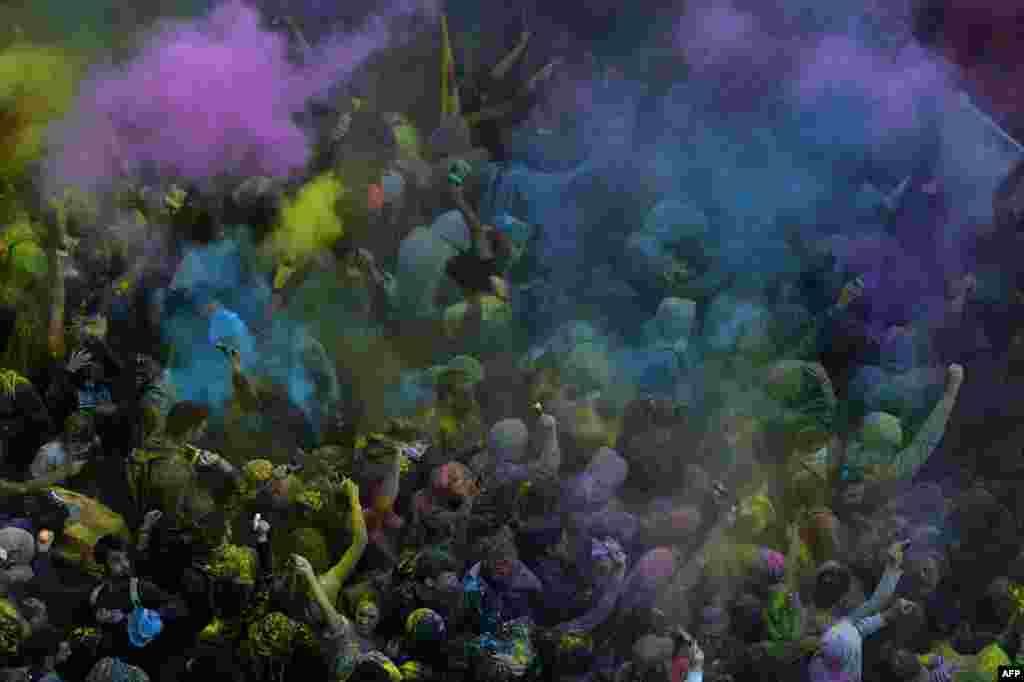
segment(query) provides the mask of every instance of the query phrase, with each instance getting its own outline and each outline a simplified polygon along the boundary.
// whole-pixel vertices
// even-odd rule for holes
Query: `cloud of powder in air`
[[[82,87],[73,115],[55,132],[56,154],[50,159],[50,179],[57,185],[71,184],[90,189],[107,187],[122,174],[133,174],[146,167],[198,182],[224,177],[263,176],[282,178],[302,169],[311,154],[308,139],[292,119],[312,99],[325,96],[332,85],[347,78],[375,52],[392,44],[393,36],[388,22],[423,8],[410,2],[392,6],[366,23],[359,31],[325,40],[304,68],[288,62],[286,36],[262,29],[258,12],[239,0],[228,0],[199,20],[165,24],[153,36],[137,58],[122,67],[98,73]]]

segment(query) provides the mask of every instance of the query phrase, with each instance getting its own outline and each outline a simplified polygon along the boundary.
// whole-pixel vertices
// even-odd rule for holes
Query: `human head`
[[[33,633],[37,632],[48,626],[50,621],[49,616],[49,610],[46,603],[33,590],[29,593],[25,594],[19,603],[19,610],[23,616],[32,628]]]
[[[853,624],[847,620],[841,620],[824,633],[820,641],[820,652],[818,656],[812,663],[812,669],[820,665],[825,670],[835,672],[843,671],[856,656],[862,645],[862,639],[859,632]],[[812,680],[818,677],[812,674]]]
[[[902,326],[892,326],[887,331],[881,343],[881,360],[883,368],[891,372],[902,373],[910,370],[918,365],[916,343],[913,332],[910,328]]]
[[[431,478],[432,486],[435,492],[445,493],[459,499],[469,499],[478,496],[480,492],[476,477],[470,469],[460,462],[453,461],[442,465],[435,469]]]
[[[557,641],[554,662],[557,674],[565,676],[586,675],[594,661],[595,650],[593,638],[589,633],[569,631],[561,635]]]
[[[423,650],[424,648],[441,646],[447,638],[447,626],[443,617],[431,609],[420,608],[415,610],[407,617],[405,625],[405,635],[410,646],[415,649]]]
[[[529,432],[525,424],[520,419],[505,419],[494,424],[489,433],[488,445],[492,455],[499,460],[518,462],[525,458],[529,441]]]
[[[910,681],[918,679],[924,667],[914,653],[904,648],[895,646],[890,640],[882,645],[881,657],[896,681]]]
[[[904,437],[901,420],[894,415],[884,412],[872,412],[864,417],[862,425],[856,435],[856,447],[884,454],[895,454],[902,444]]]
[[[801,529],[801,537],[806,544],[814,561],[821,562],[835,558],[843,544],[843,531],[839,520],[834,513],[827,509],[820,509],[812,514],[810,518]]]
[[[106,657],[97,662],[89,673],[86,682],[122,682],[126,680],[130,682],[149,682],[149,677],[142,669],[128,664],[117,658]]]
[[[459,589],[458,570],[458,564],[453,555],[444,548],[436,547],[430,547],[420,552],[416,559],[414,574],[415,578],[431,588],[446,591],[455,591]]]
[[[654,675],[658,675],[659,679],[664,679],[674,651],[674,643],[671,638],[648,634],[641,637],[635,642],[632,651],[632,661],[635,673],[642,679],[649,679]]]
[[[545,519],[556,513],[561,499],[561,487],[559,479],[554,476],[547,476],[541,475],[522,490],[519,497],[519,503],[520,519],[528,523],[530,519]]]
[[[48,626],[44,626],[34,631],[32,635],[21,644],[19,651],[29,665],[50,671],[66,662],[71,657],[71,645],[58,629]]]
[[[518,559],[518,553],[511,529],[507,526],[502,526],[494,532],[488,533],[477,542],[475,556],[482,557],[482,570],[485,575],[497,578],[507,577],[512,571],[514,562]]]
[[[198,440],[203,436],[208,425],[209,411],[208,407],[200,403],[189,401],[183,401],[175,404],[171,409],[166,420],[165,430],[168,437],[181,440],[186,442]]]
[[[193,304],[197,313],[203,317],[208,318],[214,314],[221,305],[214,295],[214,292],[206,286],[200,286],[193,291],[192,298]]]
[[[76,457],[81,456],[91,448],[96,437],[95,420],[88,412],[78,411],[69,416],[65,421],[62,435],[62,439],[71,456]]]
[[[608,447],[600,447],[593,456],[587,468],[587,472],[593,476],[595,488],[600,491],[598,495],[611,497],[624,483],[628,475],[629,466],[625,459],[612,449]]]
[[[745,537],[758,537],[773,522],[776,516],[775,508],[768,496],[762,492],[745,498],[740,502],[735,529],[737,533]]]
[[[928,598],[937,588],[944,575],[944,563],[940,555],[932,552],[913,552],[904,559],[903,568],[907,580],[909,597],[918,601],[922,601]]]
[[[33,634],[31,624],[24,618],[15,604],[6,598],[0,596],[0,655],[6,658],[15,656],[18,652],[21,643]]]
[[[163,370],[159,361],[149,355],[140,353],[135,356],[135,368],[136,386],[140,388],[155,383],[159,378]]]
[[[864,499],[867,494],[867,479],[863,468],[852,463],[847,463],[840,467],[839,477],[836,481],[836,508],[842,510],[856,509],[864,504]]]
[[[759,548],[759,574],[757,577],[761,579],[763,585],[767,587],[779,584],[783,579],[785,575],[785,556],[779,552],[766,547]]]
[[[1015,614],[1016,606],[1014,596],[1011,590],[1013,586],[1009,578],[1002,576],[994,579],[987,588],[985,597],[988,602],[994,615],[1002,626],[1009,624]]]
[[[733,630],[744,642],[757,642],[765,639],[763,626],[766,617],[763,599],[758,594],[750,593],[744,593],[738,597],[732,606],[731,613],[731,619]]]
[[[3,584],[9,585],[26,583],[35,578],[31,563],[35,555],[35,540],[30,532],[17,527],[7,527],[0,530],[0,549],[2,553],[3,559],[0,563],[0,575],[3,579]]]
[[[96,563],[103,568],[107,576],[115,578],[126,578],[132,576],[132,567],[129,555],[128,543],[120,536],[107,534],[97,540],[93,550]]]
[[[731,620],[729,611],[724,605],[716,603],[711,603],[701,611],[697,633],[699,637],[706,639],[713,639],[722,637],[731,629]]]
[[[355,606],[354,628],[357,634],[364,638],[369,638],[373,636],[381,619],[380,599],[376,595],[371,592],[364,592],[357,600]]]
[[[827,561],[820,566],[815,577],[813,596],[814,603],[819,608],[827,609],[835,606],[848,593],[852,583],[852,578],[848,569],[837,561]]]
[[[265,177],[251,177],[240,184],[231,195],[231,208],[235,214],[235,222],[246,225],[255,231],[258,240],[267,234],[276,224],[282,205],[282,188],[274,181]]]
[[[348,678],[348,682],[401,682],[401,673],[392,661],[379,652],[374,651],[369,654],[360,656]]]
[[[610,576],[619,565],[625,565],[626,555],[618,541],[610,537],[604,538],[592,538],[591,543],[591,558],[595,575],[602,577]]]

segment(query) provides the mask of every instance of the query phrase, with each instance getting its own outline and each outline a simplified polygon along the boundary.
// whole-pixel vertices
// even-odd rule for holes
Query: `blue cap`
[[[163,626],[161,617],[157,611],[143,608],[135,608],[128,620],[127,628],[129,639],[133,646],[141,648],[145,646],[161,633]]]

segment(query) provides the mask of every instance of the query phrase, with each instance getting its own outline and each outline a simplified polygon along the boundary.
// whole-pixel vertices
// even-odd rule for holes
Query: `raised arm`
[[[312,49],[301,30],[292,17],[286,17],[283,22],[288,26],[293,38],[299,46],[307,66],[311,61],[312,53]]]
[[[44,491],[50,488],[64,483],[69,479],[80,474],[86,463],[81,461],[60,466],[41,477],[24,483],[0,479],[0,499],[7,499]]]
[[[786,556],[785,573],[785,577],[784,581],[787,592],[791,594],[795,594],[799,592],[800,582],[800,572],[797,567],[800,562],[800,557],[802,542],[799,533],[799,528],[797,524],[793,523],[787,527],[787,536],[788,544]]]
[[[65,306],[66,298],[64,268],[64,263],[66,256],[63,252],[63,246],[65,234],[65,220],[64,211],[61,207],[53,206],[47,221],[48,232],[46,250],[48,269],[49,318],[48,323],[48,349],[53,359],[62,358],[66,351],[65,326]]]
[[[557,629],[567,632],[590,632],[605,623],[615,610],[620,595],[627,584],[625,574],[627,568],[624,554],[621,559],[617,559],[612,579],[598,603],[586,613],[579,617],[559,625]]]
[[[530,31],[523,31],[517,44],[508,54],[491,69],[490,74],[491,78],[495,80],[500,80],[506,77],[508,73],[515,64],[523,55],[528,45],[531,35]]]
[[[894,594],[898,583],[902,575],[902,563],[904,550],[909,545],[909,541],[895,543],[888,548],[885,570],[879,583],[870,598],[849,615],[849,619],[854,622],[874,616],[887,607]]]
[[[726,533],[736,520],[736,509],[732,509],[721,514],[708,534],[695,551],[690,559],[680,569],[672,579],[670,589],[676,594],[690,590],[698,584],[706,564],[706,557],[710,548],[717,543],[724,541]]]
[[[534,464],[541,472],[550,475],[558,476],[561,468],[562,458],[558,437],[557,420],[550,414],[541,414],[536,429],[538,453],[538,458]],[[540,409],[539,403],[534,409]]]
[[[241,367],[241,355],[237,349],[229,349],[227,353],[230,359],[232,374],[232,384],[235,396],[244,412],[249,413],[257,413],[260,408],[260,400],[258,391],[243,371]]]
[[[457,207],[464,218],[469,229],[474,250],[481,259],[488,260],[495,257],[489,241],[486,237],[486,229],[473,209],[465,198],[461,186],[451,185],[451,191]]]
[[[350,500],[353,541],[350,547],[346,551],[339,562],[326,573],[318,577],[318,581],[325,595],[331,602],[335,602],[342,587],[362,557],[368,543],[368,535],[359,494],[358,486],[350,480],[345,480],[342,484],[342,488]]]
[[[816,361],[820,345],[822,331],[833,321],[837,319],[847,310],[849,306],[863,295],[865,286],[863,278],[859,277],[845,285],[841,291],[836,303],[831,306],[823,313],[815,317],[804,329],[786,352],[788,357],[804,360]]]
[[[306,581],[310,588],[314,599],[323,614],[326,626],[329,631],[351,639],[352,631],[350,621],[336,609],[334,601],[327,594],[308,560],[300,555],[291,555],[296,569]]]
[[[894,463],[897,479],[907,480],[913,477],[927,461],[938,446],[942,439],[964,378],[964,368],[957,364],[952,364],[948,369],[948,377],[945,392],[915,436],[911,444],[897,455]]]

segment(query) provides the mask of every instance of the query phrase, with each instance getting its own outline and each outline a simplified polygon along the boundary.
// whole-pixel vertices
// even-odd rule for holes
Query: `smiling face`
[[[356,632],[360,637],[367,638],[372,637],[380,621],[380,614],[378,606],[372,601],[362,601],[357,610],[355,620],[355,628]]]

